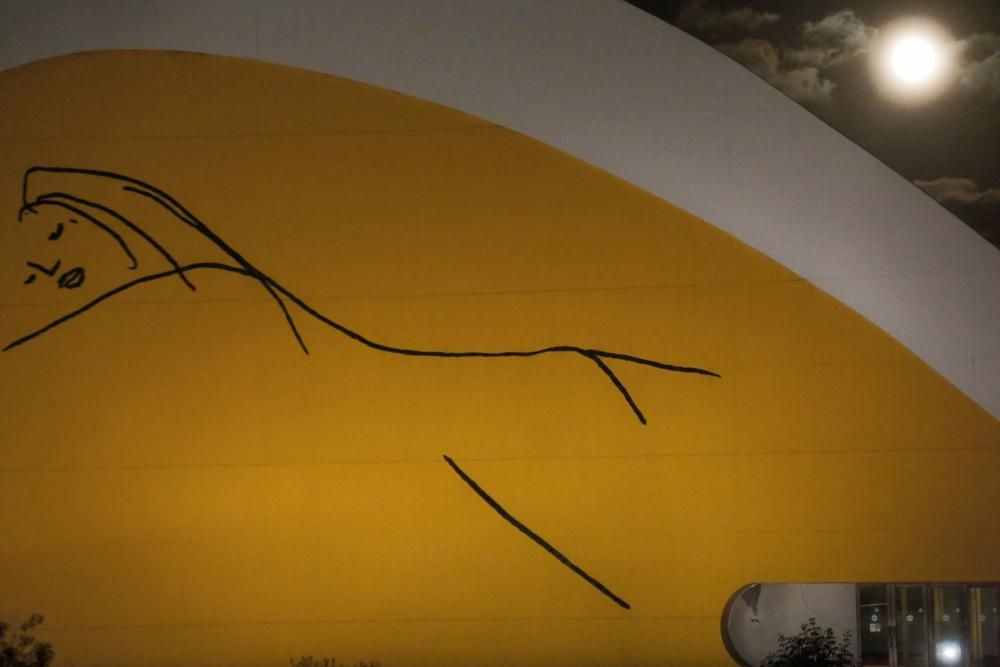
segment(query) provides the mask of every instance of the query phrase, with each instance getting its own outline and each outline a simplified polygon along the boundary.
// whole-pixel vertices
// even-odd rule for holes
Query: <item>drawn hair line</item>
[[[108,215],[147,241],[170,265],[171,269],[137,278],[104,292],[86,304],[7,344],[2,351],[9,351],[79,316],[108,299],[129,289],[153,281],[176,276],[191,290],[197,289],[188,274],[204,270],[218,270],[244,275],[260,283],[280,309],[294,337],[305,354],[309,352],[286,302],[290,302],[316,320],[358,343],[377,351],[408,356],[446,358],[525,358],[560,353],[576,354],[595,364],[620,394],[641,424],[647,424],[646,417],[628,390],[606,361],[611,360],[626,362],[671,372],[719,377],[718,373],[698,367],[675,365],[633,355],[573,345],[556,345],[521,351],[452,351],[413,349],[380,343],[326,316],[262,271],[240,254],[170,194],[148,183],[132,177],[108,171],[78,168],[34,166],[25,171],[22,186],[22,198],[19,220],[27,213],[36,213],[39,206],[58,207],[82,217],[111,235],[131,260],[131,269],[138,267],[138,260],[123,238],[98,218],[98,214]],[[190,227],[208,240],[232,260],[233,264],[206,261],[182,264],[141,226],[110,206],[62,192],[45,192],[29,201],[28,190],[31,176],[38,173],[83,175],[96,177],[121,184],[120,190],[151,200],[178,221]]]

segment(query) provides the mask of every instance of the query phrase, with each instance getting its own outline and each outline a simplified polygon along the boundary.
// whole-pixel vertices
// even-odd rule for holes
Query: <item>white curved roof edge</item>
[[[501,124],[577,156],[699,216],[779,261],[880,326],[996,417],[1000,418],[1000,253],[919,190],[742,67],[680,31],[616,0],[509,0],[485,2],[458,0],[366,0],[362,2],[312,2],[281,0],[118,0],[98,3],[69,0],[0,1],[0,69],[70,52],[115,48],[174,49],[254,58],[348,77],[444,104]]]

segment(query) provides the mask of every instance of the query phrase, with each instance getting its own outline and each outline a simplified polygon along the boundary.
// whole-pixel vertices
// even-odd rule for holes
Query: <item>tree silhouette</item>
[[[18,630],[8,637],[7,633],[8,625],[0,621],[0,667],[48,667],[54,659],[54,651],[50,643],[37,641],[30,631],[45,619],[41,614],[34,613],[20,625]]]
[[[845,631],[839,644],[832,628],[823,629],[818,626],[815,618],[809,618],[808,622],[802,624],[800,633],[793,636],[779,635],[778,649],[766,657],[761,663],[761,667],[856,667],[860,663],[855,659],[851,647],[851,631]]]

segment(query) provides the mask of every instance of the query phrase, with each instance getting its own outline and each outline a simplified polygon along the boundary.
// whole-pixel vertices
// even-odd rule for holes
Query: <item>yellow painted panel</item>
[[[248,61],[179,53],[109,52],[53,59],[0,74],[0,251],[0,343],[6,345],[135,278],[171,270],[163,254],[111,213],[94,214],[128,243],[136,268],[109,231],[43,201],[103,201],[182,263],[236,263],[236,257],[118,179],[40,171],[28,176],[28,198],[37,211],[17,223],[24,174],[36,164],[105,170],[138,178],[177,198],[281,294],[310,352],[304,354],[263,282],[232,271],[191,270],[192,292],[175,275],[137,285],[0,355],[3,539],[0,549],[0,619],[41,611],[59,660],[74,664],[286,664],[289,656],[310,654],[393,665],[721,665],[729,661],[718,632],[722,608],[733,591],[752,581],[1000,580],[1000,425],[888,336],[805,281],[704,222],[566,155],[483,120],[364,84]],[[444,462],[445,453],[514,516],[630,604],[624,610],[502,519]],[[567,344],[577,350],[514,358],[447,358],[392,354],[365,346],[297,306],[292,297],[374,342],[422,351],[523,351]],[[590,348],[712,370],[722,378],[677,373],[602,356],[649,421],[642,425],[608,375],[583,353]],[[57,289],[53,280],[78,265],[87,278],[77,289]]]

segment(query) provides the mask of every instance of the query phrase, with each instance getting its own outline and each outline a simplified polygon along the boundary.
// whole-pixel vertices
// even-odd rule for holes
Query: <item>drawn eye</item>
[[[36,278],[36,274],[32,273],[25,279],[23,284],[27,285],[32,283],[34,282]]]
[[[62,222],[59,222],[56,229],[48,235],[48,239],[52,241],[57,240],[62,234],[64,230],[64,226]]]

